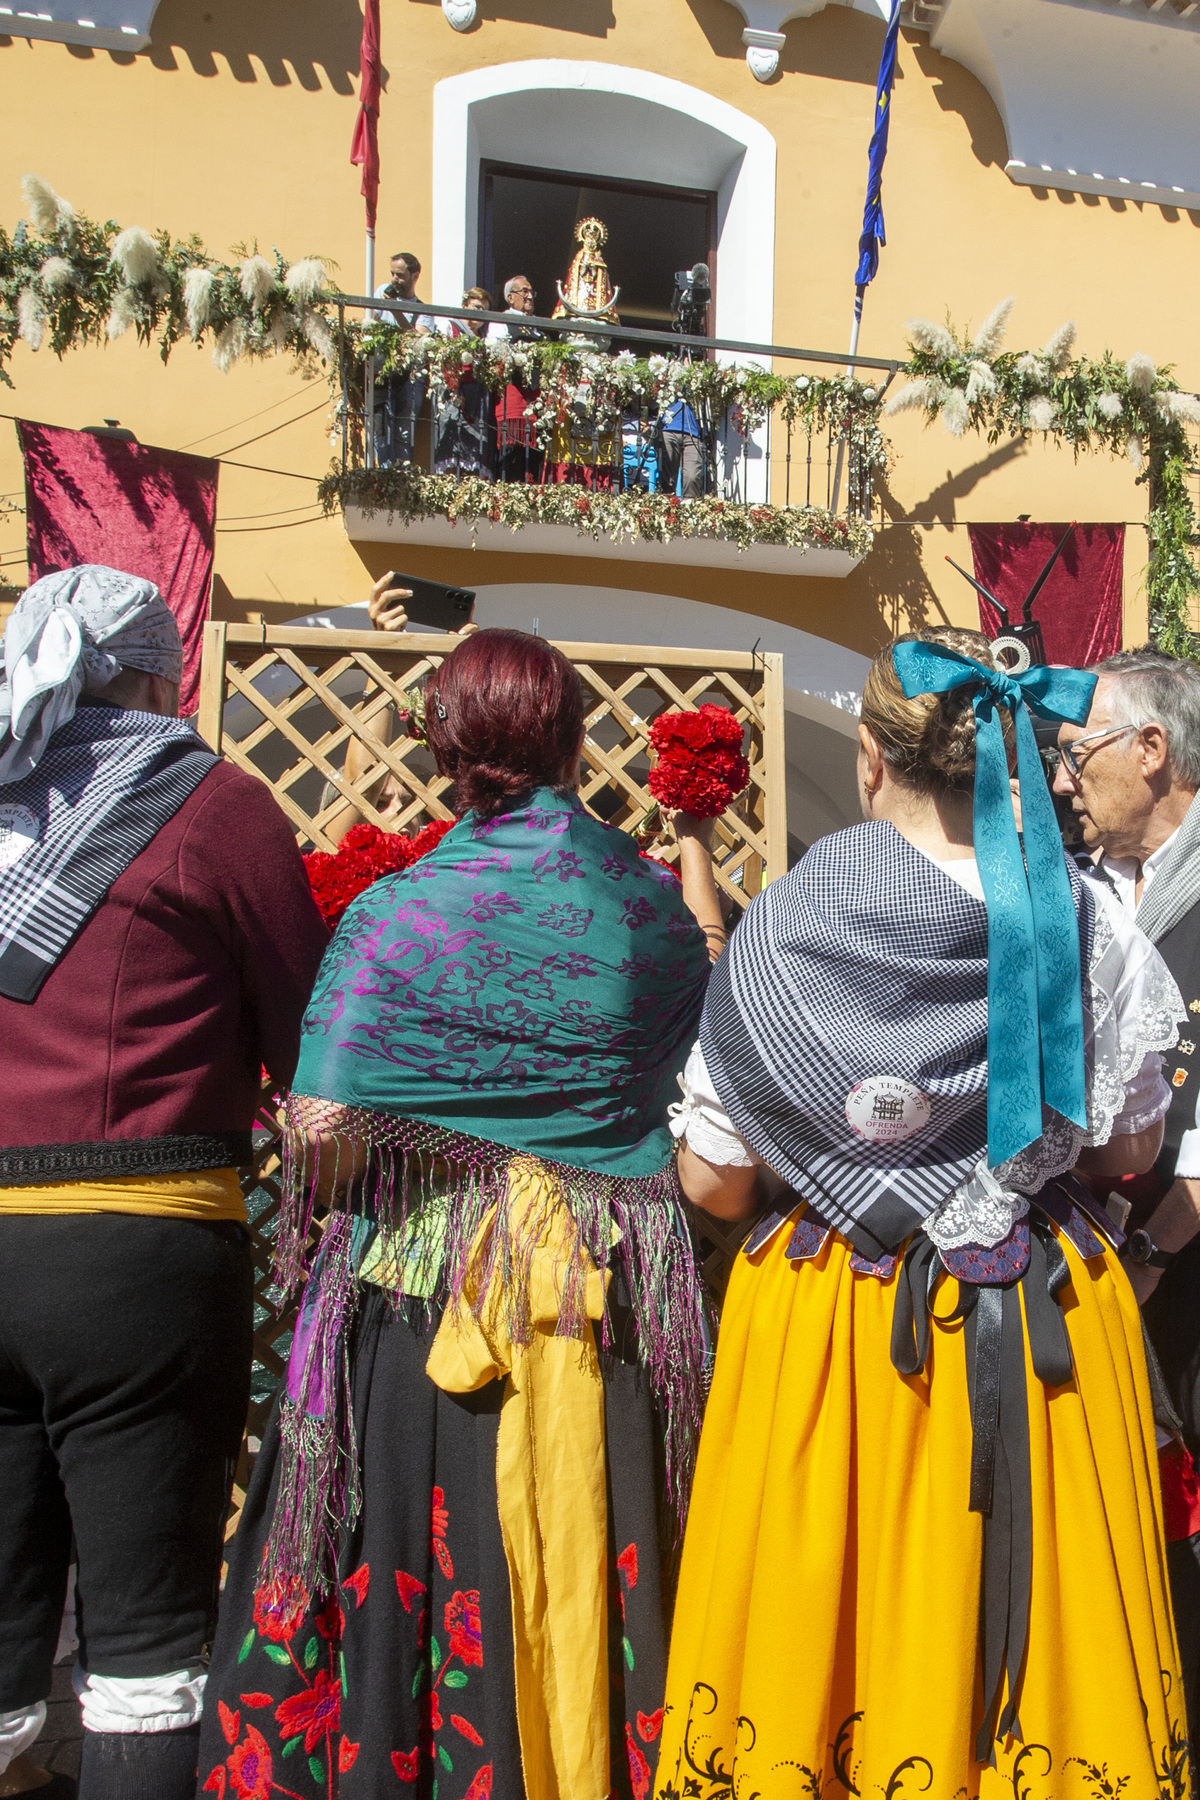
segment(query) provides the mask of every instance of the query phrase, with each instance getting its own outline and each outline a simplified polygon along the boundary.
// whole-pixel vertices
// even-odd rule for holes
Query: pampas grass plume
[[[213,362],[222,373],[226,373],[244,351],[246,338],[244,322],[236,320],[226,326],[219,335],[213,349]]]
[[[306,258],[291,265],[286,276],[286,287],[291,300],[301,306],[309,306],[324,293],[328,277],[325,266],[318,258]]]
[[[971,353],[977,357],[991,357],[1000,350],[1014,303],[1014,296],[1009,296],[1000,302],[986,318],[970,345]]]
[[[31,287],[25,287],[19,293],[17,306],[19,334],[32,350],[37,351],[43,342],[45,314],[40,301]]]
[[[122,231],[115,240],[112,248],[111,263],[120,269],[128,286],[139,286],[156,281],[159,277],[158,252],[154,241],[144,229],[134,226]]]
[[[1135,472],[1140,473],[1144,467],[1145,461],[1143,441],[1140,435],[1132,434],[1127,441],[1126,450],[1127,457]]]
[[[32,223],[42,236],[51,237],[61,230],[69,231],[74,226],[75,212],[70,203],[60,197],[51,186],[34,173],[28,173],[23,180],[23,194],[29,208]]]
[[[325,321],[319,314],[309,310],[304,311],[301,322],[304,335],[310,345],[319,356],[327,362],[333,362],[334,350],[332,339]]]
[[[1165,420],[1194,424],[1200,422],[1200,403],[1195,396],[1180,392],[1169,391],[1156,395],[1156,404],[1160,414]]]
[[[971,363],[966,392],[966,399],[969,404],[975,402],[982,394],[994,394],[997,390],[997,384],[993,371],[985,361],[976,360]]]
[[[275,271],[271,264],[261,255],[255,254],[244,259],[240,266],[240,286],[243,296],[253,309],[261,310],[270,298],[275,288]]]
[[[1036,353],[1026,352],[1017,358],[1015,366],[1018,373],[1040,381],[1046,380],[1049,372],[1041,358]]]
[[[1043,357],[1055,371],[1061,370],[1069,359],[1076,335],[1077,328],[1075,320],[1068,320],[1061,325],[1046,342],[1042,352]]]
[[[211,271],[202,267],[192,267],[188,272],[183,281],[183,298],[188,327],[193,340],[199,339],[210,320],[212,295],[215,284],[215,277]]]
[[[885,413],[890,416],[904,411],[927,407],[931,394],[932,383],[926,378],[917,378],[905,385],[889,400],[885,408]]]
[[[1096,408],[1101,416],[1109,420],[1115,420],[1120,417],[1123,410],[1123,400],[1119,394],[1109,392],[1100,395],[1096,402]]]
[[[137,315],[136,299],[127,287],[118,290],[114,296],[107,325],[107,336],[110,341],[123,336],[128,329],[136,323]]]
[[[1143,353],[1135,353],[1126,364],[1125,373],[1131,389],[1138,395],[1143,397],[1147,396],[1153,391],[1157,378],[1157,370],[1152,358]]]
[[[969,411],[966,399],[962,392],[955,388],[949,392],[942,407],[941,415],[944,426],[953,436],[962,437],[966,430],[969,422]]]
[[[1030,403],[1028,409],[1028,420],[1031,428],[1041,432],[1048,432],[1053,426],[1058,408],[1047,396],[1036,396]]]
[[[951,359],[957,352],[955,341],[948,329],[928,320],[917,319],[906,321],[906,328],[917,348],[931,354],[939,364]]]
[[[71,263],[63,256],[51,256],[43,263],[39,272],[41,282],[45,291],[50,294],[59,294],[70,288],[73,282],[73,269]]]

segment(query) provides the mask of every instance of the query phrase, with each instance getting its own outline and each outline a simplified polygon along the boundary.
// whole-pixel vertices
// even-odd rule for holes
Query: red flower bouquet
[[[648,788],[659,804],[701,817],[717,817],[749,783],[749,764],[742,752],[743,727],[727,708],[707,703],[695,711],[660,714],[650,726],[649,739],[658,759],[648,778]]]
[[[336,853],[312,852],[303,857],[314,897],[327,925],[334,931],[351,902],[377,879],[405,870],[434,847],[452,827],[453,821],[432,821],[414,836],[386,832],[366,822],[353,826],[343,838]]]

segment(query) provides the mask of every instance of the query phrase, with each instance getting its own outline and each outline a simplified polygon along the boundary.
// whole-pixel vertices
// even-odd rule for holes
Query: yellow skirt
[[[739,1256],[728,1292],[690,1511],[674,1625],[656,1794],[659,1800],[828,1800],[841,1793],[935,1800],[1175,1800],[1190,1793],[1183,1700],[1169,1602],[1151,1405],[1137,1302],[1110,1252],[1085,1261],[1061,1233],[1072,1284],[1061,1293],[1076,1374],[1062,1387],[1043,1387],[1026,1352],[1033,1518],[1032,1592],[1019,1714],[1024,1740],[998,1743],[994,1769],[974,1760],[983,1703],[978,1639],[983,1519],[968,1510],[972,1440],[963,1325],[951,1321],[959,1284],[943,1276],[925,1371],[903,1378],[889,1353],[896,1280],[851,1273],[849,1244],[834,1233],[815,1259],[789,1263],[787,1225],[752,1257]]]

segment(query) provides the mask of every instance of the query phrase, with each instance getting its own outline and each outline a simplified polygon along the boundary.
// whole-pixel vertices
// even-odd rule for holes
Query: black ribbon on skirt
[[[1032,1564],[1032,1499],[1024,1340],[1027,1331],[1035,1375],[1049,1387],[1071,1380],[1074,1362],[1059,1295],[1070,1279],[1066,1255],[1048,1223],[1030,1213],[1030,1258],[1023,1275],[1004,1285],[981,1285],[959,1279],[959,1303],[946,1322],[964,1321],[972,1428],[972,1455],[969,1507],[984,1516],[980,1625],[985,1713],[976,1740],[976,1761],[995,1766],[995,1742],[1008,1734],[1022,1740],[1018,1706],[1029,1613]],[[914,1375],[924,1369],[929,1350],[933,1293],[945,1267],[932,1241],[920,1232],[912,1238],[899,1268],[891,1340],[891,1361],[902,1375]],[[1008,1698],[997,1723],[1006,1674]]]

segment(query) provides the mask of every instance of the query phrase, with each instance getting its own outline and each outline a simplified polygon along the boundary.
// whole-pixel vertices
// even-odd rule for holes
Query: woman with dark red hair
[[[585,811],[575,793],[584,733],[583,692],[572,664],[544,639],[488,630],[457,647],[426,688],[427,737],[441,771],[453,780],[458,824],[412,869],[373,884],[347,911],[316,980],[292,1099],[278,1253],[284,1284],[298,1280],[316,1208],[324,1214],[282,1392],[242,1515],[215,1648],[200,1768],[206,1793],[373,1796],[404,1792],[464,1800],[644,1799],[653,1775],[665,1675],[664,1586],[673,1528],[686,1496],[702,1406],[705,1333],[698,1277],[680,1206],[665,1110],[703,1006],[709,954],[673,875]]]

